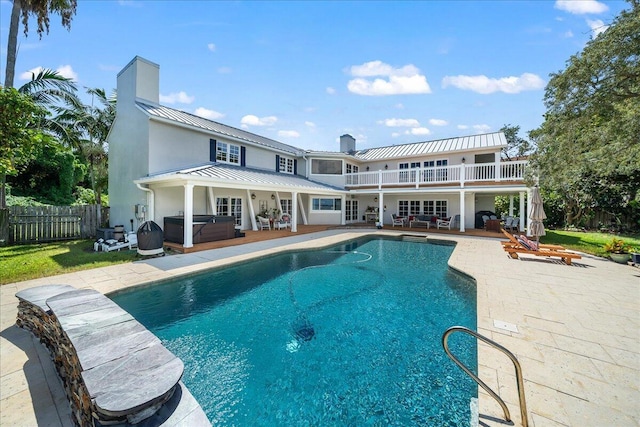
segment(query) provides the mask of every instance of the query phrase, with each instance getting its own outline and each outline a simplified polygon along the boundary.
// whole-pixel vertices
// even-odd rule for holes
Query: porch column
[[[525,218],[527,215],[527,213],[525,209],[525,196],[524,198],[525,192],[520,191],[522,192],[519,192],[519,219],[520,217],[519,230],[517,231],[523,231],[525,228]]]
[[[184,225],[183,248],[189,248],[193,247],[193,192],[194,184],[184,184]]]
[[[306,214],[306,213],[302,199],[300,194],[296,193],[292,193],[297,195],[297,197],[291,196],[298,201],[302,218],[302,222],[305,226],[306,225],[308,224],[308,220]],[[293,208],[293,201],[292,203],[292,210]],[[297,210],[295,211],[296,215],[297,215]]]
[[[255,215],[255,211],[252,200],[251,194],[251,190],[247,189],[246,191],[249,210],[250,221],[251,225],[251,230],[256,231],[258,230]]]
[[[343,194],[341,197],[341,225],[346,225],[346,195]]]
[[[297,221],[298,213],[298,193],[296,192],[292,192],[292,202],[291,223],[291,232],[297,232],[297,225],[298,219]]]
[[[378,202],[379,200],[378,209],[378,221],[382,226],[384,223],[384,206],[383,193],[379,191],[378,196]]]
[[[500,181],[501,179],[501,152],[499,151],[495,153],[495,181]]]
[[[465,232],[465,191],[461,189],[460,194],[460,218],[459,231],[461,232]]]
[[[510,194],[509,199],[510,197],[509,204],[509,216],[512,217],[513,217],[514,201],[514,195],[512,194]]]
[[[213,216],[217,215],[217,205],[215,200],[215,196],[213,191],[213,187],[207,187],[208,194],[211,211]]]

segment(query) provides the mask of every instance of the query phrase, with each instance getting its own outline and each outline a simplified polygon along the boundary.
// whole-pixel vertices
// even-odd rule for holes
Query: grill
[[[164,254],[163,243],[163,230],[158,224],[152,221],[147,221],[140,225],[137,231],[138,248],[137,250],[138,254],[146,256]]]

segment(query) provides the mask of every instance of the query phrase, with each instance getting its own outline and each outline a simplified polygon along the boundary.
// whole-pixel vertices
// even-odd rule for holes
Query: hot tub
[[[193,221],[192,232],[194,244],[235,238],[235,218],[231,216],[193,215]],[[170,216],[164,218],[164,237],[166,241],[183,244],[184,242],[184,216]]]

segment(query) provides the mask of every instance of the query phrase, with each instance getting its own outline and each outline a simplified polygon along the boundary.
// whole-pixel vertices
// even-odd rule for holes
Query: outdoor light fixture
[[[367,166],[366,169],[368,172],[370,170],[369,166]]]
[[[273,200],[275,200],[275,196],[273,193],[271,196],[272,201]]]
[[[376,197],[378,196],[374,197],[374,202],[378,202],[378,197]]]
[[[251,195],[251,199],[254,200],[256,199],[256,197],[255,193],[252,193]]]
[[[465,159],[463,156],[462,161],[463,165],[465,163]]]
[[[388,169],[388,165],[386,163],[385,166],[385,170]]]

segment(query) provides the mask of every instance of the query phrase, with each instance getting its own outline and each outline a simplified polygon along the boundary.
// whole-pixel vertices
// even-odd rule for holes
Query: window
[[[312,173],[315,174],[340,175],[342,175],[342,162],[343,161],[339,160],[312,159]]]
[[[279,172],[291,174],[295,173],[294,172],[294,160],[283,156],[279,156]]]
[[[356,165],[354,165],[347,163],[346,166],[346,173],[348,174],[355,173],[353,174],[358,173],[359,169],[360,168]]]
[[[216,141],[216,161],[235,164],[240,164],[240,147],[237,145],[229,144],[224,142]]]
[[[405,169],[408,169],[409,165],[408,163],[400,163],[399,166],[400,171],[399,174],[399,182],[409,182],[409,178],[408,171]]]
[[[282,209],[282,214],[286,213],[290,215],[292,214],[292,200],[290,199],[281,199],[280,201]]]
[[[428,200],[424,202],[424,206],[423,213],[426,215],[436,216],[442,218],[448,217],[447,200]]]
[[[341,198],[312,198],[312,210],[319,211],[341,211]]]
[[[409,206],[409,215],[419,215],[420,213],[420,205],[421,205],[420,201],[416,200],[411,200]]]
[[[398,203],[398,216],[403,217],[407,217],[408,215],[408,204],[409,202],[405,200],[399,200]]]
[[[446,167],[448,164],[448,159],[440,159],[442,160],[429,161],[425,161],[423,165],[427,169],[423,171],[423,178],[424,182],[443,181],[447,181],[448,171]]]
[[[217,215],[222,216],[234,216],[236,225],[241,225],[242,221],[242,198],[217,197],[216,200],[216,209]]]
[[[358,207],[359,205],[357,200],[346,200],[345,203],[345,210],[346,208],[345,216],[345,220],[349,222],[358,221]]]
[[[446,167],[448,164],[448,160],[444,159],[445,160],[437,160],[436,163],[436,180],[439,181],[447,181],[448,174],[448,170]]]

